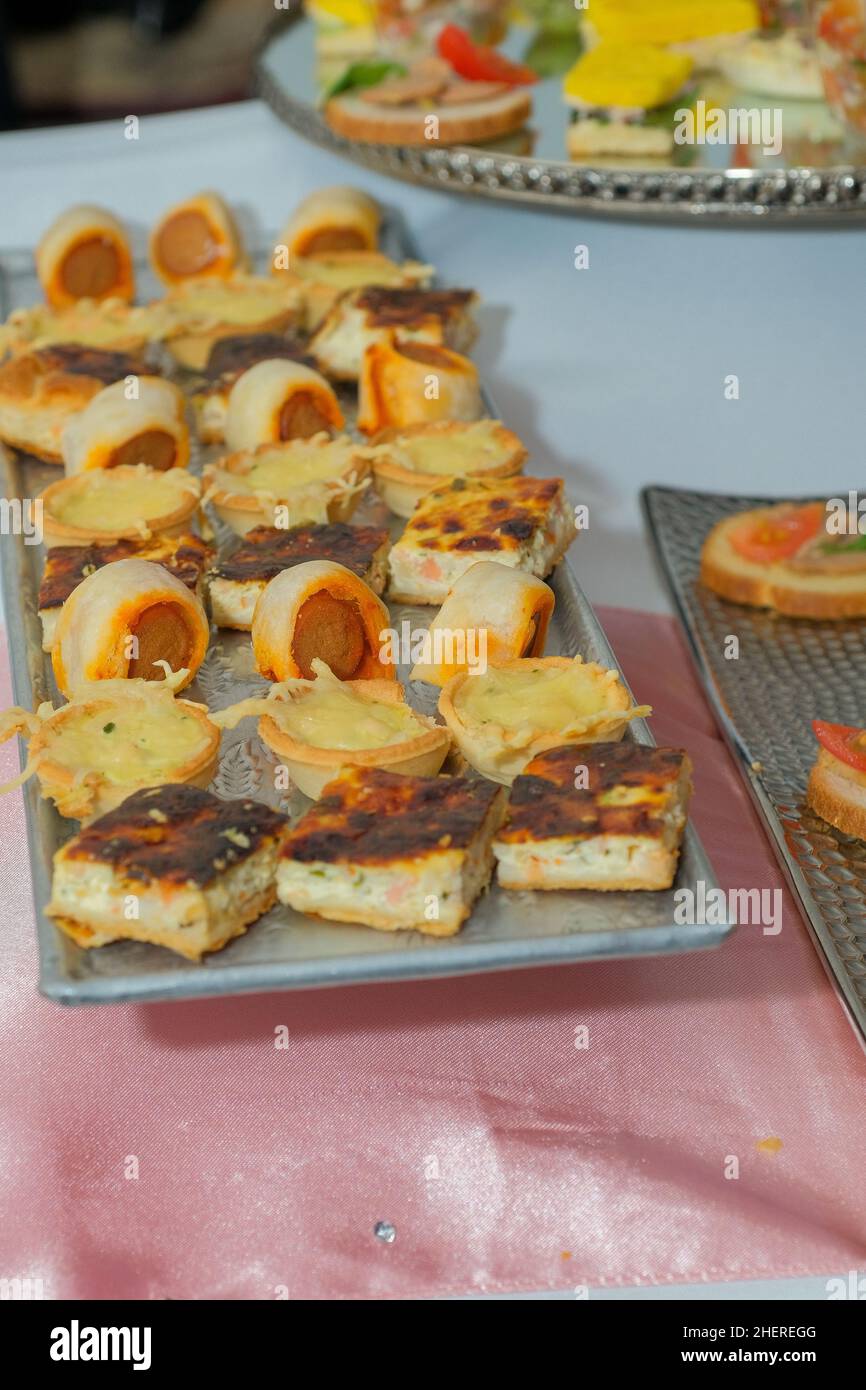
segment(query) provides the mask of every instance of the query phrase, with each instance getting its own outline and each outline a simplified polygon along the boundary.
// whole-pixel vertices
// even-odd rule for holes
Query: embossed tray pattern
[[[806,807],[804,793],[817,749],[810,722],[814,717],[854,725],[866,725],[866,625],[863,621],[819,622],[799,620],[726,602],[698,583],[701,544],[712,526],[726,515],[778,499],[735,497],[651,486],[643,492],[643,504],[653,540],[688,635],[691,650],[722,729],[736,753],[740,769],[758,807],[780,861],[802,903],[808,927],[855,1027],[866,1036],[866,844],[831,828]],[[739,658],[725,658],[725,641],[732,634],[739,639]]]

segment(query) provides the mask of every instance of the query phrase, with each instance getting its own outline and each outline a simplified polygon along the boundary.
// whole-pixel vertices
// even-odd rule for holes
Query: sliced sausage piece
[[[156,245],[159,262],[171,275],[190,276],[198,274],[205,270],[218,259],[219,249],[208,221],[201,213],[193,210],[187,210],[178,213],[168,219],[157,234]]]
[[[153,664],[159,660],[167,661],[174,672],[187,666],[194,648],[194,643],[184,612],[177,604],[169,602],[158,602],[145,609],[130,633],[137,641],[137,655],[129,661],[128,678],[141,677],[148,680],[160,680],[164,678],[164,669]]]
[[[426,75],[414,76],[410,74],[405,77],[391,78],[375,86],[361,90],[358,94],[362,100],[373,105],[390,106],[399,106],[417,103],[432,99],[445,87],[447,79],[436,75]]]
[[[320,591],[305,601],[297,612],[292,639],[292,656],[306,680],[316,677],[311,663],[316,656],[326,663],[336,677],[343,680],[348,679],[355,673],[364,656],[366,644],[364,628],[357,602],[353,600],[339,600],[326,591]]]
[[[111,241],[99,236],[95,236],[80,242],[65,256],[60,274],[61,283],[65,291],[75,298],[98,298],[105,295],[118,282],[120,271],[119,259],[116,248]]]
[[[487,101],[498,97],[509,90],[508,84],[494,81],[456,81],[448,84],[439,94],[438,101],[440,105],[447,106]]]
[[[315,232],[304,245],[304,256],[314,257],[333,252],[363,250],[368,246],[363,234],[357,229],[350,227],[329,227]]]
[[[153,429],[140,433],[116,448],[111,455],[108,467],[143,464],[160,471],[168,470],[173,466],[176,456],[176,443],[173,437],[163,430]]]
[[[299,438],[308,438],[324,430],[330,431],[328,418],[323,414],[315,397],[309,391],[295,391],[281,408],[279,416],[279,440],[287,440]]]

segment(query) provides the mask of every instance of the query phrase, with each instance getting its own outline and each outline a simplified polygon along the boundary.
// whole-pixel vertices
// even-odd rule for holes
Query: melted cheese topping
[[[346,686],[327,683],[323,688],[311,687],[308,692],[287,702],[271,701],[266,712],[292,737],[313,747],[325,749],[354,750],[373,749],[407,741],[418,736],[424,731],[413,711],[407,704],[378,702],[357,693]]]
[[[47,756],[73,773],[81,769],[99,771],[110,783],[127,784],[162,778],[166,771],[185,763],[204,751],[209,742],[200,722],[181,704],[161,700],[153,704],[137,699],[82,710],[78,715],[65,717],[47,746]]]
[[[200,326],[205,322],[236,324],[248,324],[262,321],[294,306],[297,296],[278,281],[264,278],[249,277],[221,284],[211,281],[192,282],[166,301],[166,309],[171,316],[177,318],[183,326]]]
[[[355,449],[353,445],[346,443],[314,445],[304,441],[293,441],[286,445],[263,449],[252,456],[249,468],[238,472],[221,469],[214,469],[214,480],[228,492],[266,493],[271,496],[283,497],[299,486],[313,482],[325,482],[339,479],[347,469]]]
[[[152,471],[142,465],[134,472],[122,473],[118,470],[104,470],[88,472],[75,479],[75,483],[57,493],[51,503],[51,511],[58,521],[84,529],[114,533],[174,512],[198,490],[198,483],[180,470],[165,472]]]
[[[395,440],[393,444],[384,446],[383,453],[409,469],[425,473],[449,475],[461,475],[481,471],[504,462],[511,450],[504,449],[494,432],[499,422],[484,420],[469,424],[459,431],[440,432],[436,431]]]
[[[407,262],[403,266],[385,257],[374,257],[367,253],[356,258],[349,256],[297,258],[292,261],[292,270],[303,280],[341,290],[346,290],[371,286],[401,286],[408,282],[423,281],[432,276],[433,268],[416,262]]]
[[[484,674],[474,675],[467,679],[456,694],[455,705],[465,723],[475,725],[495,723],[508,728],[530,725],[535,729],[552,732],[566,728],[580,718],[599,713],[607,708],[607,683],[591,668],[576,663],[568,668],[533,666],[512,670],[489,667]]]

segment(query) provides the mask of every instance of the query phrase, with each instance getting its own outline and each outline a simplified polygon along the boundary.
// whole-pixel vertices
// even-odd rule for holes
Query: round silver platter
[[[347,140],[331,131],[318,108],[321,74],[315,47],[315,30],[297,0],[291,0],[261,48],[256,65],[257,92],[283,121],[307,138],[361,164],[403,180],[493,198],[576,211],[659,221],[776,225],[795,222],[836,227],[866,221],[866,166],[844,162],[843,135],[822,101],[786,101],[748,93],[712,78],[702,82],[701,95],[720,107],[781,107],[784,137],[780,156],[764,155],[760,149],[747,147],[752,167],[728,167],[732,149],[726,145],[685,147],[677,153],[690,161],[679,167],[654,161],[641,167],[608,164],[589,167],[566,162],[564,141],[568,114],[558,77],[541,81],[532,88],[534,109],[530,128],[520,136],[531,145],[531,153],[515,153],[513,136],[499,145],[442,147],[390,146]],[[521,57],[531,38],[527,29],[510,34],[502,49],[512,57]]]

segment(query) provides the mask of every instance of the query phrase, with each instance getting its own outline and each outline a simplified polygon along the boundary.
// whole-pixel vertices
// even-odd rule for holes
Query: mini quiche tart
[[[483,419],[470,422],[444,420],[404,428],[385,430],[373,440],[369,452],[376,488],[391,511],[401,517],[409,517],[422,497],[451,477],[509,478],[521,472],[527,452],[520,439],[497,420]]]
[[[806,796],[807,803],[822,819],[846,834],[866,841],[866,729],[815,720],[812,727],[820,746],[817,759],[811,770]]]
[[[141,465],[122,465],[107,469],[96,469],[68,477],[51,484],[42,494],[44,525],[45,546],[109,543],[126,538],[146,539],[153,535],[176,536],[188,529],[200,502],[200,482],[185,469],[176,468],[160,471]]]
[[[37,272],[47,302],[55,308],[63,308],[83,299],[98,301],[113,298],[128,302],[134,298],[134,275],[129,241],[121,223],[106,210],[88,205],[80,205],[68,209],[57,218],[40,240],[35,253]]]
[[[12,710],[0,720],[0,740],[17,733],[29,738],[28,763],[23,774],[1,790],[8,790],[35,773],[44,797],[53,801],[61,815],[86,822],[111,810],[135,790],[168,782],[207,787],[216,773],[221,732],[210,720],[205,706],[174,697],[179,682],[174,678],[156,685],[141,679],[102,681],[81,688],[72,701],[56,710],[44,705],[35,717],[22,710]]]
[[[815,619],[844,619],[866,616],[866,535],[830,532],[828,506],[823,502],[785,503],[734,514],[717,523],[706,538],[701,552],[701,580],[711,591],[733,602],[774,609],[788,616]]]
[[[426,287],[434,273],[434,267],[413,261],[397,262],[377,251],[356,251],[344,250],[307,257],[296,256],[291,260],[289,273],[301,292],[304,306],[304,324],[308,332],[315,332],[343,293],[372,286],[388,286],[393,288]]]
[[[94,469],[143,464],[160,471],[188,466],[190,454],[189,431],[186,421],[184,396],[175,384],[158,377],[142,376],[135,378],[135,394],[130,397],[130,382],[120,379],[98,393],[81,412],[73,416],[65,428],[61,440],[61,450],[67,476]]]
[[[61,692],[70,698],[81,685],[100,680],[139,677],[151,681],[163,680],[166,666],[179,677],[178,690],[191,682],[204,659],[209,642],[209,625],[202,603],[186,585],[161,565],[133,557],[107,564],[83,580],[64,603],[55,631],[52,660],[55,679]]]
[[[249,715],[260,714],[259,736],[287,769],[292,780],[304,795],[316,800],[325,785],[345,767],[380,768],[409,775],[434,777],[440,770],[452,743],[447,729],[416,712],[405,700],[403,687],[394,680],[336,680],[323,661],[314,661],[314,681],[290,681],[273,687],[267,699],[249,699],[214,716],[216,723],[230,728]]]
[[[313,678],[317,659],[323,661],[337,679],[396,678],[396,667],[383,656],[383,643],[391,622],[387,607],[357,575],[344,566],[331,561],[311,560],[282,571],[267,584],[254,609],[251,630],[256,667],[266,679],[280,681],[298,677]]]
[[[497,479],[469,476],[438,485],[421,499],[389,556],[390,596],[395,601],[422,604],[441,604],[462,575],[481,560],[492,560],[543,578],[555,567],[576,535],[573,515],[565,498],[563,480],[516,477]]]
[[[649,706],[635,706],[618,673],[577,657],[518,658],[488,667],[485,672],[463,672],[452,678],[442,691],[438,707],[460,752],[471,766],[494,781],[510,785],[528,762],[547,749],[565,744],[619,741],[631,719],[651,713]]]
[[[117,298],[98,302],[85,298],[66,308],[58,309],[42,304],[12,311],[0,331],[0,355],[63,345],[117,352],[139,353],[151,342],[160,340],[165,330],[165,315],[159,303],[143,306],[132,306]]]
[[[195,280],[180,284],[168,294],[163,302],[168,324],[166,338],[169,351],[180,365],[191,370],[203,371],[215,342],[242,334],[281,333],[299,324],[302,308],[301,293],[294,286],[271,277],[235,275],[225,281]]]
[[[232,213],[226,203],[215,193],[204,192],[174,206],[158,221],[151,234],[149,246],[151,264],[158,277],[167,285],[176,285],[192,279],[225,279],[244,266],[245,259],[239,231]]]
[[[504,812],[505,791],[478,780],[458,777],[412,777],[378,769],[352,767],[328,784],[316,805],[310,808],[290,833],[283,848],[277,870],[277,889],[280,900],[298,910],[332,921],[359,923],[382,931],[414,929],[436,938],[455,935],[471,912],[474,901],[490,882],[493,865],[491,840]]]
[[[282,529],[305,524],[348,520],[369,483],[370,465],[359,446],[346,435],[333,440],[323,434],[311,438],[264,445],[226,457],[204,469],[205,500],[211,503],[219,518],[240,536],[260,525],[276,526]]]

